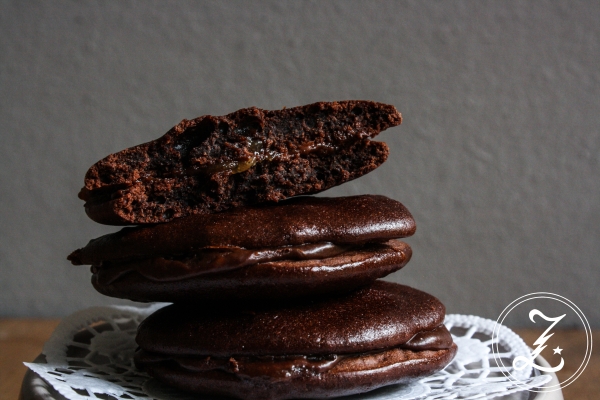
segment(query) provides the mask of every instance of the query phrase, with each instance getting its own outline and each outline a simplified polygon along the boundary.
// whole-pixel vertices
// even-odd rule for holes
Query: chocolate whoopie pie
[[[408,245],[396,239],[412,235],[416,229],[414,220],[409,212],[401,203],[383,196],[363,195],[335,198],[300,197],[269,205],[240,207],[219,213],[193,215],[163,224],[130,228],[92,240],[87,246],[72,253],[68,258],[75,265],[92,264],[92,283],[97,290],[105,295],[141,301],[159,301],[176,302],[251,299],[282,299],[345,292],[368,284],[403,267],[413,255]]]
[[[388,146],[384,143],[369,140],[381,131],[401,123],[401,115],[393,106],[369,101],[343,101],[339,102],[322,102],[304,106],[273,111],[264,110],[254,107],[240,110],[225,116],[204,116],[191,120],[184,120],[159,139],[133,147],[108,156],[94,164],[87,172],[79,197],[86,201],[85,210],[90,218],[100,223],[119,225],[159,223],[188,215],[219,212],[232,207],[277,201],[296,195],[316,193],[366,174],[379,166],[388,157]]]
[[[343,296],[317,301],[298,303],[284,307],[253,306],[192,308],[178,304],[166,307],[149,316],[139,327],[136,340],[140,348],[135,355],[136,366],[169,385],[193,392],[231,396],[243,399],[273,399],[334,397],[369,391],[387,385],[407,382],[439,371],[453,359],[457,348],[443,323],[445,308],[435,297],[413,288],[389,282],[377,281],[373,285]]]

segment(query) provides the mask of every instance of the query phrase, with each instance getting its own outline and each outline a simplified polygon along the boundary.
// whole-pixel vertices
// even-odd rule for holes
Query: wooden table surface
[[[0,400],[13,400],[18,398],[20,387],[26,368],[22,363],[26,361],[31,361],[40,353],[45,342],[59,323],[60,319],[0,319]],[[570,385],[563,389],[564,400],[600,399],[600,349],[593,354],[586,369],[580,377]],[[556,331],[555,338],[563,344],[565,354],[584,354],[586,345],[579,331]],[[529,329],[527,330],[515,330],[525,341],[530,347],[543,331]],[[573,372],[566,368],[557,373],[559,380],[569,377]],[[600,338],[600,331],[593,331],[593,337]]]

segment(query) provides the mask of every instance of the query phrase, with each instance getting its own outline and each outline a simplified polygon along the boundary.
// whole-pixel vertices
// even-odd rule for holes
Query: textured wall
[[[600,14],[599,2],[384,2],[380,1],[166,2],[67,2],[3,1],[0,10],[0,206],[0,316],[62,316],[82,307],[116,302],[97,294],[89,283],[89,270],[71,266],[64,257],[93,237],[116,230],[88,221],[77,194],[88,166],[111,152],[160,136],[179,120],[206,114],[224,114],[243,107],[282,108],[323,100],[368,99],[395,104],[406,121],[379,136],[391,146],[390,160],[370,175],[327,192],[330,196],[377,192],[400,200],[413,212],[419,229],[410,241],[415,253],[409,266],[389,278],[432,292],[446,303],[449,312],[470,313],[495,319],[510,301],[531,291],[558,292],[578,304],[593,325],[600,327],[597,289],[600,284]]]

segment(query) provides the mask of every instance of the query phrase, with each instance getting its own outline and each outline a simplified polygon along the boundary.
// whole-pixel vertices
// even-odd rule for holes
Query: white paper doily
[[[210,399],[206,397],[192,396],[161,384],[135,368],[132,359],[136,346],[134,339],[137,327],[142,320],[166,304],[156,304],[145,308],[125,306],[96,307],[80,311],[64,319],[43,348],[46,363],[24,363],[51,385],[63,396],[71,400],[110,399],[155,400]],[[393,385],[365,394],[350,396],[343,399],[388,400],[433,399],[480,399],[506,395],[546,384],[551,378],[546,375],[530,376],[531,370],[522,372],[518,386],[502,374],[496,365],[492,351],[492,333],[496,322],[478,317],[453,314],[446,317],[445,324],[451,332],[458,347],[456,358],[442,371],[409,385]],[[501,327],[498,337],[503,359],[510,360],[504,365],[511,365],[513,358],[520,355],[529,356],[530,351],[520,337],[506,327]]]

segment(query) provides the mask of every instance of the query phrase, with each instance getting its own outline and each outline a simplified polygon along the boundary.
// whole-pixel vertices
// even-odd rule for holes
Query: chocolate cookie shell
[[[67,258],[75,265],[90,265],[108,261],[179,254],[208,247],[241,247],[246,249],[300,245],[310,243],[330,242],[340,244],[359,244],[369,242],[380,242],[392,239],[411,236],[416,230],[415,222],[409,211],[398,201],[377,194],[331,198],[305,196],[268,205],[240,207],[216,214],[196,215],[175,220],[169,223],[150,226],[128,227],[90,241],[86,246],[71,253]]]
[[[203,308],[178,305],[169,306],[148,317],[139,327],[136,340],[140,348],[135,357],[136,365],[158,379],[185,390],[251,399],[276,399],[332,397],[364,392],[390,384],[407,382],[440,370],[452,360],[457,349],[443,324],[445,308],[435,297],[406,286],[377,280],[373,285],[343,296],[288,305],[240,305],[234,308],[214,307]]]
[[[366,174],[379,166],[388,156],[387,144],[369,140],[381,131],[401,123],[401,116],[393,106],[369,101],[342,101],[338,102],[322,102],[299,107],[270,111],[252,107],[223,116],[204,116],[191,120],[184,120],[160,138],[110,155],[99,161],[88,170],[79,197],[85,201],[85,209],[88,216],[99,223],[119,225],[158,223],[189,215],[219,212],[232,207],[267,202],[276,202],[292,196],[316,193]]]

